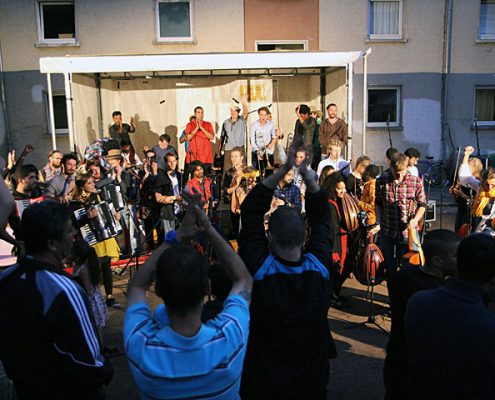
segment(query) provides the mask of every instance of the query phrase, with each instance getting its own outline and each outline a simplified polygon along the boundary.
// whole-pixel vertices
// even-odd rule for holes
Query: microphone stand
[[[388,133],[389,147],[391,148],[393,147],[391,135],[390,126],[390,115],[389,113],[387,119],[386,124]]]
[[[477,157],[480,158],[481,156],[480,150],[479,135],[478,128],[477,117],[474,118],[475,131],[477,147]]]

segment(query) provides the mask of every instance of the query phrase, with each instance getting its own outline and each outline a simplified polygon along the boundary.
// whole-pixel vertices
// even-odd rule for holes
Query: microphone
[[[164,99],[160,101],[159,104],[161,104],[165,103],[166,100]]]
[[[240,103],[237,99],[233,98],[232,99],[235,103],[240,104]]]

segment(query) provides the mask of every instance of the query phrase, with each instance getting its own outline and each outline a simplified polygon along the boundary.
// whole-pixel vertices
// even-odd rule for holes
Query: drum
[[[357,262],[354,269],[354,274],[357,280],[362,284],[368,286],[373,286],[381,283],[385,278],[385,263],[383,254],[377,245],[370,241],[370,243],[363,248],[358,255]]]
[[[348,193],[344,193],[342,200],[343,218],[345,229],[349,232],[356,231],[359,227],[359,222],[358,215],[360,211],[358,204],[354,198],[350,195]]]

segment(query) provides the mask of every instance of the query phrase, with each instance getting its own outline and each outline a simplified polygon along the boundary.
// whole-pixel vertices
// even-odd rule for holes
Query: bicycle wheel
[[[431,165],[429,169],[427,170],[426,174],[428,177],[432,188],[441,188],[445,186],[447,182],[447,178],[446,173],[444,166],[440,163],[436,163]]]

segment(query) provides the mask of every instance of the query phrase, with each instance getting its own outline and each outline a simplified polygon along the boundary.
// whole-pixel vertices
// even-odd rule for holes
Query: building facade
[[[346,51],[372,49],[368,61],[367,98],[363,104],[363,63],[357,63],[354,70],[353,111],[353,160],[362,153],[362,130],[365,125],[366,151],[378,164],[384,164],[384,151],[389,147],[388,122],[393,146],[403,150],[411,146],[417,147],[423,155],[448,160],[458,147],[476,143],[476,124],[481,148],[488,151],[495,150],[495,0],[183,0],[179,1],[165,0],[0,0],[0,38],[2,99],[2,115],[0,119],[0,150],[3,156],[10,147],[20,151],[27,143],[36,147],[31,160],[41,167],[51,146],[46,75],[39,72],[39,58],[72,55],[90,55],[280,51]],[[274,77],[272,98],[277,100],[281,129],[287,132],[293,130],[295,104],[306,103],[321,109],[319,80],[317,76]],[[66,100],[63,76],[52,76],[57,148],[68,151]],[[97,109],[84,116],[85,125],[78,130],[87,130],[89,139],[106,135],[111,118],[111,109],[121,108],[126,121],[134,111],[131,106],[114,96],[115,101],[103,109],[103,125],[95,124]],[[164,130],[178,135],[187,121],[173,121],[175,113],[164,113],[164,126],[139,125],[135,136],[143,135],[151,145]],[[347,76],[343,70],[335,73],[326,81],[324,103],[336,102],[339,107],[339,117],[348,118],[341,88]],[[110,88],[133,87],[133,82],[113,80]],[[227,116],[215,115],[218,125]],[[363,105],[368,112],[363,125]],[[212,81],[211,85],[225,83]]]

